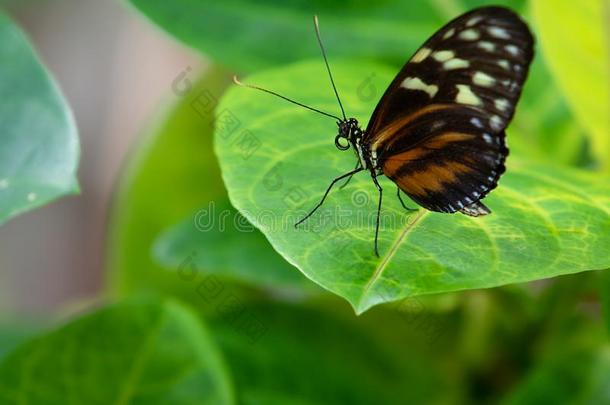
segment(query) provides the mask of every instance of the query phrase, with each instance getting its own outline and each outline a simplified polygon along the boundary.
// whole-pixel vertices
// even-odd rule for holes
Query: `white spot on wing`
[[[491,76],[483,72],[481,72],[477,71],[473,76],[473,83],[479,86],[488,87],[493,85],[495,81],[495,79]]]
[[[410,62],[417,63],[418,63],[424,60],[430,55],[431,51],[431,49],[427,48],[421,48],[412,58]]]
[[[432,57],[439,62],[444,62],[449,60],[455,57],[455,53],[452,51],[447,50],[443,50],[441,51],[433,52]]]
[[[406,77],[401,84],[401,87],[408,89],[415,90],[420,90],[426,92],[432,99],[438,91],[438,86],[431,84],[429,85],[425,83],[420,79],[416,77]]]
[[[470,121],[473,125],[480,129],[484,127],[480,119],[476,117],[472,117]]]
[[[493,52],[495,49],[495,44],[494,44],[491,42],[486,41],[482,41],[477,43],[477,46],[484,50],[489,52]]]
[[[451,37],[455,33],[455,29],[454,28],[450,28],[443,36],[443,39],[446,40]]]
[[[503,126],[503,122],[501,118],[498,116],[495,115],[490,118],[490,124],[491,128],[495,131],[499,131],[501,130]]]
[[[461,39],[471,41],[478,39],[480,35],[478,31],[474,29],[469,29],[460,33],[458,37]]]
[[[512,45],[507,45],[505,46],[505,50],[509,53],[514,56],[518,56],[519,52],[519,48],[517,46],[510,44]]]
[[[498,110],[502,111],[506,111],[509,105],[509,104],[508,100],[504,99],[496,99],[495,101],[495,105]]]
[[[484,18],[480,16],[476,16],[472,18],[465,24],[470,27],[475,25]]]
[[[484,141],[489,144],[491,144],[493,143],[493,139],[490,134],[484,133],[483,136]]]
[[[489,34],[494,37],[502,39],[509,39],[510,37],[509,33],[504,28],[496,27],[489,27],[488,30]]]
[[[444,70],[451,70],[455,69],[466,68],[470,66],[470,63],[466,60],[456,58],[446,61],[443,65]]]
[[[456,102],[462,104],[474,105],[476,106],[481,105],[481,101],[478,96],[473,93],[471,89],[468,85],[457,85],[458,93],[456,97]]]
[[[499,66],[507,70],[510,70],[510,65],[508,61],[503,59],[497,62]]]

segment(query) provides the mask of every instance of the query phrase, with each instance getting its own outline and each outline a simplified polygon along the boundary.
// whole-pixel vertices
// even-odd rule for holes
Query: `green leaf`
[[[508,131],[511,151],[538,161],[577,166],[591,166],[592,158],[588,147],[586,130],[578,123],[570,110],[569,106],[558,85],[549,80],[550,73],[547,65],[542,55],[537,54],[534,59],[521,98],[517,107],[517,113]]]
[[[607,29],[608,7],[603,0],[591,0],[580,2],[577,7],[570,0],[541,0],[531,2],[534,20],[539,32],[540,47],[561,89],[566,95],[571,108],[575,113],[581,125],[588,130],[591,140],[593,153],[606,168],[610,168],[610,77],[608,73],[610,71],[609,36]]]
[[[356,161],[353,152],[341,153],[332,144],[337,127],[331,120],[249,89],[235,87],[226,94],[218,111],[229,111],[235,119],[224,113],[219,114],[215,147],[232,204],[264,233],[278,252],[315,282],[348,300],[358,313],[376,304],[415,295],[502,285],[588,270],[609,268],[610,261],[610,180],[596,174],[527,162],[514,154],[508,159],[508,172],[486,202],[495,214],[481,218],[434,213],[423,210],[409,216],[395,199],[395,184],[384,178],[381,183],[386,191],[380,237],[381,259],[372,255],[377,193],[366,173],[357,175],[346,189],[333,192],[322,210],[297,230],[291,226],[319,201],[331,179],[350,170]],[[254,75],[248,80],[328,111],[337,110],[320,62],[304,62]],[[355,89],[361,79],[375,72],[374,86],[385,89],[395,72],[382,66],[347,60],[333,66],[346,109],[350,115],[361,118],[363,128],[376,100],[358,97]],[[271,190],[265,180],[274,169],[283,181],[283,188]],[[259,147],[244,149],[245,137],[259,139]]]
[[[564,349],[534,368],[505,403],[514,405],[521,404],[561,403],[580,404],[604,404],[610,402],[610,393],[607,389],[610,385],[610,349],[607,345],[593,349],[589,348],[578,350],[570,348],[567,354]]]
[[[259,333],[244,333],[236,329],[235,313],[227,313],[217,319],[210,320],[210,324],[221,347],[233,376],[239,404],[351,404],[442,403],[459,402],[455,396],[461,394],[453,349],[458,330],[444,318],[436,318],[414,302],[405,302],[404,307],[410,311],[403,314],[374,311],[358,319],[346,306],[334,307],[327,303],[321,308],[306,308],[272,302],[249,302],[243,303],[248,313],[257,318]]]
[[[154,256],[159,264],[167,268],[179,269],[183,271],[204,271],[209,274],[215,274],[242,281],[260,286],[314,291],[315,286],[271,248],[267,239],[242,216],[226,201],[212,201],[194,215],[167,230],[157,240],[153,248]]]
[[[0,87],[0,129],[0,224],[23,212],[43,205],[63,195],[77,193],[79,189],[76,177],[79,155],[77,131],[70,109],[53,79],[43,66],[22,32],[0,10]]]
[[[40,326],[35,326],[34,323],[14,320],[0,320],[0,360],[2,360],[6,354],[10,353],[13,349],[24,341],[32,336],[39,331]]]
[[[258,2],[235,0],[216,2],[197,0],[181,0],[169,2],[161,0],[130,0],[131,4],[156,23],[186,44],[211,55],[218,62],[241,70],[250,71],[305,57],[311,57],[320,54],[313,30],[312,15],[319,14],[325,41],[335,56],[350,55],[372,55],[399,63],[404,62],[408,52],[414,50],[442,21],[436,9],[427,2],[421,2],[416,8],[405,2],[393,0],[387,1],[382,4],[360,1],[349,3],[336,0],[308,2],[285,2],[273,0]]]
[[[184,404],[202,403],[209,404],[233,404],[231,386],[222,361],[210,337],[195,315],[180,305],[171,301],[155,302],[151,301],[139,302],[133,301],[104,309],[76,320],[57,330],[38,337],[22,345],[0,364],[0,397],[3,403],[33,403],[56,404],[72,403],[93,404],[161,403]]]
[[[599,281],[598,286],[600,299],[602,307],[602,313],[606,329],[607,336],[610,337],[610,272],[606,271],[599,277]]]
[[[229,0],[218,2],[199,0],[179,0],[170,2],[161,0],[130,0],[130,3],[154,22],[184,43],[212,57],[219,62],[237,69],[249,72],[287,62],[320,55],[313,29],[312,15],[319,15],[323,40],[333,56],[347,56],[370,57],[397,65],[401,64],[437,29],[445,22],[470,8],[483,5],[486,1],[470,0],[460,2],[448,1],[427,1],[406,2],[398,0],[386,0],[382,2],[328,0],[311,2],[270,0],[263,1]],[[523,0],[495,1],[518,9],[523,4]]]

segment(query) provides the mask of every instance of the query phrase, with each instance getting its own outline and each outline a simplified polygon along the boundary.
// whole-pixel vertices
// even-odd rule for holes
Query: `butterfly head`
[[[355,118],[350,118],[336,122],[339,128],[339,132],[335,138],[335,144],[338,149],[343,151],[349,149],[352,145],[355,149],[359,143],[362,136],[362,131],[359,127],[358,122]]]

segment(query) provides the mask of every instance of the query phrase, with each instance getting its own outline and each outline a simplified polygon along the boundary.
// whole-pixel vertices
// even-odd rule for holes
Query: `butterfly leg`
[[[362,168],[357,168],[353,170],[334,179],[329,186],[323,196],[319,203],[304,217],[302,219],[295,223],[295,228],[300,224],[309,218],[324,202],[327,196],[331,190],[334,185],[339,181],[347,177],[350,177],[355,174],[363,170]]]
[[[376,186],[379,191],[379,199],[376,220],[375,238],[374,245],[375,254],[378,258],[379,256],[378,245],[378,239],[380,220],[380,214],[382,203],[382,197],[383,191],[375,176],[373,176],[373,180]]]
[[[400,192],[401,190],[398,186],[397,189],[397,196],[403,208],[410,212],[418,211],[419,210],[415,208],[411,208],[407,207],[402,198]]]
[[[340,189],[342,189],[348,185],[351,180],[353,176],[353,172],[347,179],[339,188]],[[361,166],[361,165],[360,161],[358,161],[354,170],[360,168]]]

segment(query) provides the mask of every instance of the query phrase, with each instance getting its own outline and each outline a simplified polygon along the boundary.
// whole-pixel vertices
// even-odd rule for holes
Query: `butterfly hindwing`
[[[476,203],[496,187],[499,178],[505,170],[504,164],[508,151],[505,142],[505,132],[493,132],[491,126],[484,120],[486,114],[470,107],[441,104],[429,106],[424,113],[410,119],[408,123],[395,131],[391,138],[386,139],[384,147],[391,149],[393,153],[380,158],[379,162],[385,175],[391,179],[418,204],[430,210],[451,213],[459,211],[469,215],[485,215],[480,211],[467,208]]]

